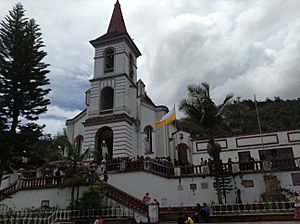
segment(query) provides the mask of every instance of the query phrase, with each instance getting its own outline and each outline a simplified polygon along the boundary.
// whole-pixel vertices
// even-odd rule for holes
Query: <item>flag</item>
[[[154,122],[155,127],[156,126],[159,126],[167,124],[175,120],[176,118],[175,107],[174,105],[173,109],[166,114],[158,121]]]

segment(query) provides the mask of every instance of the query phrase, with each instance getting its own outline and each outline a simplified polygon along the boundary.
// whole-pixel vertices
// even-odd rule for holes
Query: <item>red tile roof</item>
[[[126,27],[125,24],[122,13],[120,5],[118,0],[117,1],[115,4],[111,19],[109,25],[107,33],[116,33],[114,32],[123,33],[127,33]]]

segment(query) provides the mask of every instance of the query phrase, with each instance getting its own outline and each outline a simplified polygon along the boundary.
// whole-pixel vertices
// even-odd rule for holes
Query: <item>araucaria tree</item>
[[[209,134],[209,140],[207,148],[209,155],[213,158],[214,162],[214,167],[213,172],[215,177],[217,194],[219,203],[222,204],[221,179],[221,173],[222,163],[220,159],[221,145],[215,142],[215,130],[220,126],[226,126],[226,114],[228,106],[231,102],[233,95],[231,94],[226,95],[225,99],[221,105],[216,105],[212,99],[210,95],[210,89],[209,84],[204,82],[199,85],[189,85],[187,89],[188,91],[188,99],[184,99],[180,102],[179,109],[183,111],[188,117],[184,120],[190,123],[191,126],[205,129]]]
[[[47,69],[48,65],[42,61],[47,54],[41,49],[44,47],[42,39],[39,25],[37,25],[34,19],[25,18],[25,10],[21,4],[16,4],[13,8],[1,23],[0,32],[0,113],[0,117],[4,117],[11,133],[16,133],[21,121],[28,120],[30,121],[37,120],[39,115],[47,111],[47,106],[51,101],[44,97],[49,93],[50,89],[45,86],[49,84],[49,80],[46,76],[49,71]]]

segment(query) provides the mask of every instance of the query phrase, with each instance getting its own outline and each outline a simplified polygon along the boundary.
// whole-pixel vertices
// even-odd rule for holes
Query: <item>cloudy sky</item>
[[[205,81],[211,85],[213,97],[217,102],[221,102],[225,94],[230,92],[244,99],[253,99],[254,93],[260,101],[270,97],[279,96],[285,99],[292,99],[300,97],[300,0],[294,0],[214,0],[120,0],[121,6],[127,29],[142,53],[138,61],[138,75],[145,83],[148,94],[156,104],[163,104],[170,107],[174,104],[178,105],[181,99],[186,97],[186,88],[189,83],[198,84]],[[89,80],[92,76],[93,70],[93,56],[94,50],[89,41],[106,33],[115,0],[12,0],[0,0],[0,19],[2,20],[15,3],[21,2],[26,10],[26,16],[35,19],[41,27],[46,48],[47,56],[44,61],[51,64],[49,76],[52,90],[50,95],[51,103],[48,113],[43,115],[39,122],[47,125],[45,132],[54,134],[63,129],[66,119],[71,118],[84,108],[84,93],[89,87]]]

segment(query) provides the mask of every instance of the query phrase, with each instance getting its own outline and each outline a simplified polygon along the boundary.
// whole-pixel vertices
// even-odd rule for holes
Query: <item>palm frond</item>
[[[228,105],[233,102],[232,101],[232,100],[234,96],[231,92],[230,94],[227,94],[221,106],[220,105],[219,113],[218,111],[217,116],[221,116],[225,111],[226,110]]]

